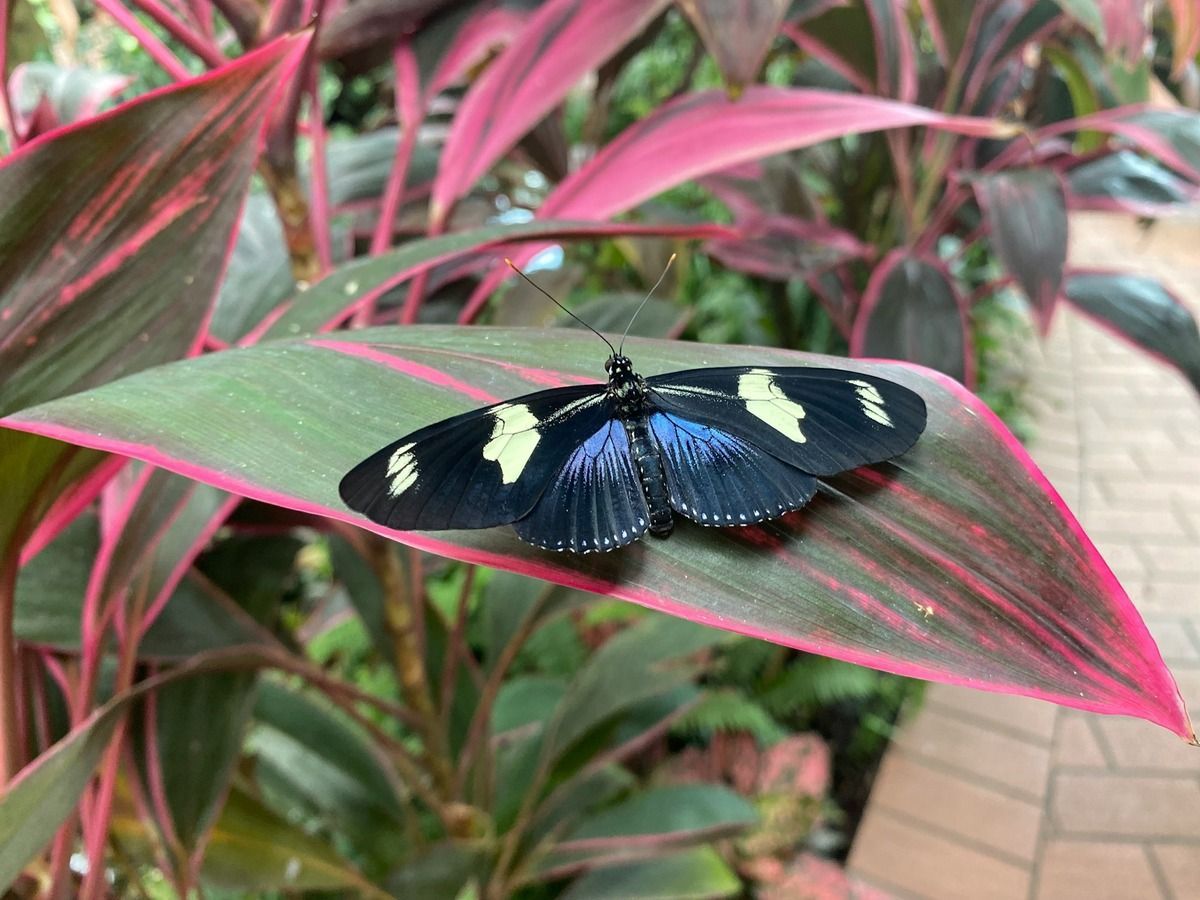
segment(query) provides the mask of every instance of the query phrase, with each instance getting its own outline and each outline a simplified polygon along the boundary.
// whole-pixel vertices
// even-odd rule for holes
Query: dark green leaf
[[[1191,311],[1155,279],[1129,272],[1074,272],[1067,280],[1065,294],[1070,302],[1129,342],[1150,352],[1179,369],[1200,393],[1200,330]]]
[[[716,851],[709,847],[702,847],[659,858],[617,866],[595,869],[575,881],[561,896],[563,900],[705,900],[711,898],[735,896],[741,892],[741,882]]]

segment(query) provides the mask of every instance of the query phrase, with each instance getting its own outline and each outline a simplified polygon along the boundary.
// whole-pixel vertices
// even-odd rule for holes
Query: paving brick
[[[1145,620],[1148,627],[1166,661],[1171,662],[1200,662],[1200,649],[1192,639],[1192,635],[1185,626],[1183,620],[1174,618],[1166,619],[1150,617]]]
[[[1159,844],[1152,847],[1150,851],[1176,900],[1186,900],[1200,896],[1200,848],[1195,845],[1165,845]]]
[[[1129,478],[1120,478],[1112,475],[1098,480],[1102,492],[1114,504],[1168,504],[1177,499],[1189,504],[1200,505],[1200,484],[1180,484],[1178,479],[1169,476],[1159,479],[1139,473]]]
[[[1124,539],[1133,536],[1146,540],[1152,538],[1163,538],[1182,541],[1190,538],[1190,529],[1170,507],[1150,509],[1119,509],[1111,508],[1087,510],[1083,518],[1083,525],[1090,536],[1119,536]]]
[[[1151,769],[1168,773],[1185,773],[1200,774],[1200,750],[1160,727],[1139,719],[1103,716],[1097,721],[1096,725],[1118,768],[1142,770],[1143,774]]]
[[[997,859],[991,855],[962,845],[937,834],[928,833],[920,827],[897,819],[881,810],[871,809],[862,823],[848,862],[849,871],[881,886],[908,892],[925,900],[1010,900],[1027,897],[1031,875],[1028,868]]]
[[[973,773],[979,777],[1014,790],[1031,799],[1039,799],[1045,795],[1049,770],[1049,748],[964,721],[931,707],[922,710],[913,720],[898,730],[895,740],[898,745],[929,761],[953,766],[960,772]]]
[[[1113,773],[1055,773],[1050,809],[1051,821],[1064,834],[1142,838],[1186,838],[1200,841],[1200,819],[1195,812],[1200,806],[1200,785],[1194,778],[1126,775]]]
[[[1138,608],[1143,614],[1156,615],[1194,616],[1200,608],[1200,578],[1190,582],[1156,580],[1148,582],[1146,590],[1135,602]]]
[[[1146,564],[1147,573],[1157,578],[1169,581],[1189,581],[1193,586],[1200,587],[1200,545],[1192,541],[1169,542],[1153,541],[1141,541],[1137,550]],[[1193,614],[1200,615],[1200,601],[1193,608]]]
[[[1042,814],[1042,805],[1020,800],[976,784],[969,779],[923,763],[897,752],[889,754],[880,770],[872,795],[873,803],[942,830],[948,831],[1005,855],[1015,856],[1030,862],[1034,859]]]
[[[1082,842],[1053,840],[1045,845],[1034,896],[1038,900],[1152,900],[1162,896],[1142,846],[1135,844]]]
[[[1047,743],[1053,739],[1059,709],[1056,705],[1035,699],[999,693],[984,692],[956,685],[937,684],[928,687],[924,701],[947,711],[998,725],[1005,729],[1019,732],[1038,742]]]
[[[1102,769],[1107,768],[1107,760],[1093,730],[1095,716],[1081,713],[1065,712],[1059,717],[1058,728],[1052,753],[1052,762],[1054,766],[1088,767]]]

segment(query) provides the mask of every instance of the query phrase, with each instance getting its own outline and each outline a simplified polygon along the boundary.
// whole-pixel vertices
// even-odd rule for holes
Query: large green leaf
[[[741,892],[741,882],[716,851],[709,847],[701,847],[679,853],[648,860],[594,870],[576,880],[562,896],[562,900],[704,900],[711,898],[735,896]]]
[[[758,821],[758,814],[752,804],[731,789],[715,784],[664,785],[635,793],[623,802],[591,815],[571,831],[538,865],[543,877],[606,864],[658,854],[668,847],[678,847],[726,836],[753,825]]]
[[[142,775],[148,782],[158,778],[170,820],[170,833],[174,834],[189,857],[201,844],[216,817],[239,758],[243,735],[254,699],[255,674],[243,672],[209,674],[164,687],[158,691],[136,731],[139,761],[146,765]],[[149,766],[150,753],[157,756],[157,766]]]
[[[328,706],[274,680],[262,683],[255,711],[255,728],[248,744],[256,760],[256,778],[290,801],[351,834],[355,841],[379,848],[386,842],[397,842],[407,792],[397,782],[386,757],[343,717]]]
[[[201,872],[205,883],[246,894],[276,890],[290,891],[339,890],[352,892],[350,896],[380,900],[390,900],[391,895],[368,882],[332,847],[283,819],[245,791],[234,789],[230,794],[213,829],[205,853]]]
[[[594,336],[566,330],[547,332],[412,327],[276,342],[184,361],[10,416],[2,425],[134,456],[247,496],[364,525],[417,547],[639,602],[696,621],[904,674],[1034,696],[1090,710],[1141,716],[1193,737],[1179,693],[1140,617],[1102,559],[1045,479],[995,417],[961,387],[928,371],[894,365],[832,359],[779,350],[631,340],[627,346],[645,374],[704,365],[832,365],[888,376],[921,392],[929,408],[929,428],[914,448],[899,460],[825,480],[820,495],[805,510],[757,528],[707,529],[681,524],[669,541],[643,541],[619,553],[578,556],[541,552],[519,542],[510,529],[432,534],[396,533],[371,525],[342,507],[335,489],[344,471],[381,445],[421,425],[494,400],[597,374],[603,352]]]

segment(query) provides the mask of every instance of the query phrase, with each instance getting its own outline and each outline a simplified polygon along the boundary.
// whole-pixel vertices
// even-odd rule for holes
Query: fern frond
[[[759,697],[764,708],[775,716],[811,715],[824,706],[868,697],[878,690],[879,673],[853,664],[818,656],[802,656],[790,665]]]
[[[671,731],[675,736],[708,739],[718,733],[730,733],[743,732],[752,735],[760,745],[767,745],[777,742],[788,734],[763,707],[738,690],[723,689],[705,691],[700,701],[671,727]]]

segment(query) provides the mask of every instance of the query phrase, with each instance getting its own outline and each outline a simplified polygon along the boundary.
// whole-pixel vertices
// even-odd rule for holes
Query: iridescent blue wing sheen
[[[422,428],[386,446],[354,467],[341,481],[338,489],[345,504],[374,521],[399,530],[429,530],[482,528],[511,523],[529,513],[570,455],[605,424],[611,413],[603,384],[554,388],[468,412]]]
[[[726,433],[809,475],[828,476],[861,466],[891,459],[910,449],[925,428],[927,415],[924,400],[909,388],[876,376],[835,369],[798,367],[780,368],[723,367],[681,371],[646,378],[653,406],[680,418]]]
[[[634,464],[625,427],[611,410],[607,420],[575,448],[550,480],[530,513],[513,524],[521,540],[547,549],[580,552],[607,551],[634,542],[646,532],[650,515]]]
[[[660,448],[670,504],[675,512],[702,525],[718,526],[745,525],[779,516],[805,505],[816,491],[816,478],[778,459],[749,441],[714,426],[687,419],[674,412],[659,408],[650,413],[649,420],[652,433]]]

